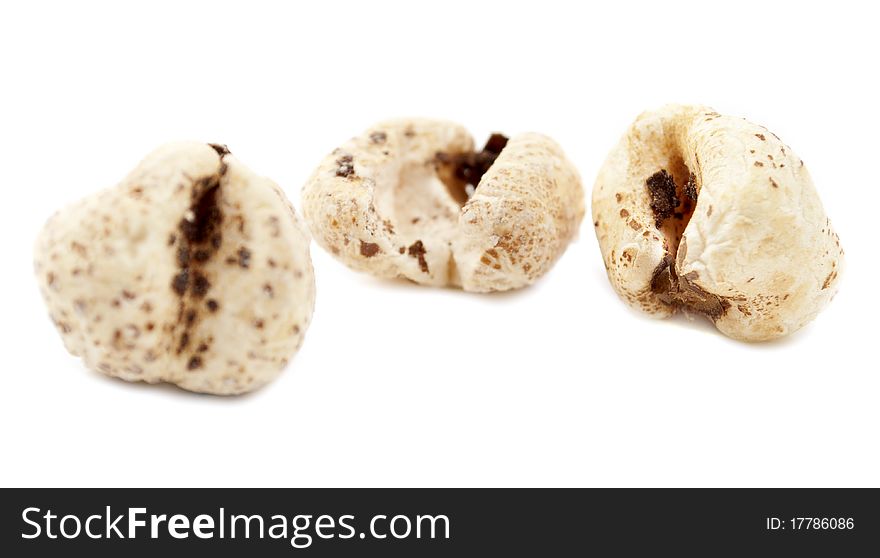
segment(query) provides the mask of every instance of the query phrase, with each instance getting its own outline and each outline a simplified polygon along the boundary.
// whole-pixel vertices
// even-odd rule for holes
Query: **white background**
[[[855,486],[880,484],[878,341],[878,109],[877,14],[843,1],[821,8],[765,2],[602,4],[540,1],[525,4],[462,2],[278,2],[8,3],[0,11],[0,186],[3,192],[2,354],[0,480],[5,485],[320,485]],[[234,398],[195,395],[171,387],[128,384],[87,370],[66,352],[45,311],[32,275],[31,246],[44,219],[66,203],[117,182],[150,150],[168,140],[189,139],[226,143],[243,163],[279,182],[298,207],[300,186],[327,151],[374,122],[392,116],[432,116],[461,121],[482,141],[491,131],[547,133],[562,145],[581,172],[588,195],[604,156],[639,112],[670,102],[696,102],[767,125],[804,159],[846,250],[849,262],[839,295],[816,321],[789,339],[754,346],[730,341],[701,320],[649,320],[628,309],[610,290],[588,216],[578,240],[540,284],[520,292],[489,297],[383,281],[349,271],[312,244],[318,291],[316,312],[303,348],[279,379],[255,394]]]

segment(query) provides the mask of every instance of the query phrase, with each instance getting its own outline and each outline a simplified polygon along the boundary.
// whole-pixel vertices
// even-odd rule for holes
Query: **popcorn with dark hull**
[[[845,256],[802,160],[773,133],[744,119],[721,115],[708,107],[671,105],[639,116],[605,161],[596,180],[592,197],[593,224],[611,285],[628,305],[660,319],[681,311],[704,315],[724,334],[742,341],[764,341],[788,335],[812,320],[836,294]]]
[[[216,394],[236,394],[254,390],[275,378],[300,347],[314,308],[315,287],[307,234],[289,201],[275,184],[244,167],[224,146],[199,143],[174,143],[155,150],[117,186],[87,198],[55,214],[45,225],[35,245],[35,267],[42,295],[68,350],[94,370],[130,381],[169,382],[188,390]]]
[[[482,149],[476,150],[470,134],[460,125],[445,121],[422,119],[402,119],[380,123],[342,145],[326,157],[302,189],[302,211],[317,243],[351,268],[385,278],[404,278],[423,285],[456,287],[475,292],[502,291],[524,287],[535,282],[553,266],[575,236],[584,214],[584,194],[578,173],[556,142],[545,136],[529,132],[509,138],[494,133]]]

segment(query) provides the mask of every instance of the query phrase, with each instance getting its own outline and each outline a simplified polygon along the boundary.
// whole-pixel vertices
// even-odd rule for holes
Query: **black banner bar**
[[[453,489],[3,489],[2,544],[6,556],[49,556],[83,552],[90,556],[188,555],[210,552],[212,556],[373,556],[469,556],[482,551],[494,556],[645,555],[703,556],[730,555],[794,555],[855,556],[880,549],[880,491],[871,489]]]

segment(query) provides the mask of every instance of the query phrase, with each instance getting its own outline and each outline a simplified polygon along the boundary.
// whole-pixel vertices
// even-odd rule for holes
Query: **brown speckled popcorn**
[[[662,319],[680,310],[706,315],[722,333],[739,340],[760,342],[793,333],[814,318],[837,292],[844,254],[802,161],[773,133],[743,119],[720,115],[708,107],[674,105],[640,115],[606,160],[595,183],[592,200],[594,225],[611,285],[630,306]]]
[[[583,189],[576,170],[556,143],[544,135],[529,133],[510,138],[495,133],[481,151],[475,151],[472,138],[464,128],[451,122],[417,119],[382,122],[337,149],[325,159],[302,189],[303,214],[317,242],[351,268],[387,278],[402,277],[424,285],[460,287],[473,292],[503,291],[530,285],[549,270],[576,234],[584,213]]]
[[[43,228],[35,247],[35,269],[51,317],[71,354],[82,357],[88,367],[129,381],[170,382],[188,390],[216,394],[238,394],[255,389],[274,379],[301,345],[313,311],[315,291],[308,236],[283,192],[269,180],[256,175],[236,160],[224,146],[195,143],[168,144],[153,152],[117,186],[93,195],[55,214]]]

